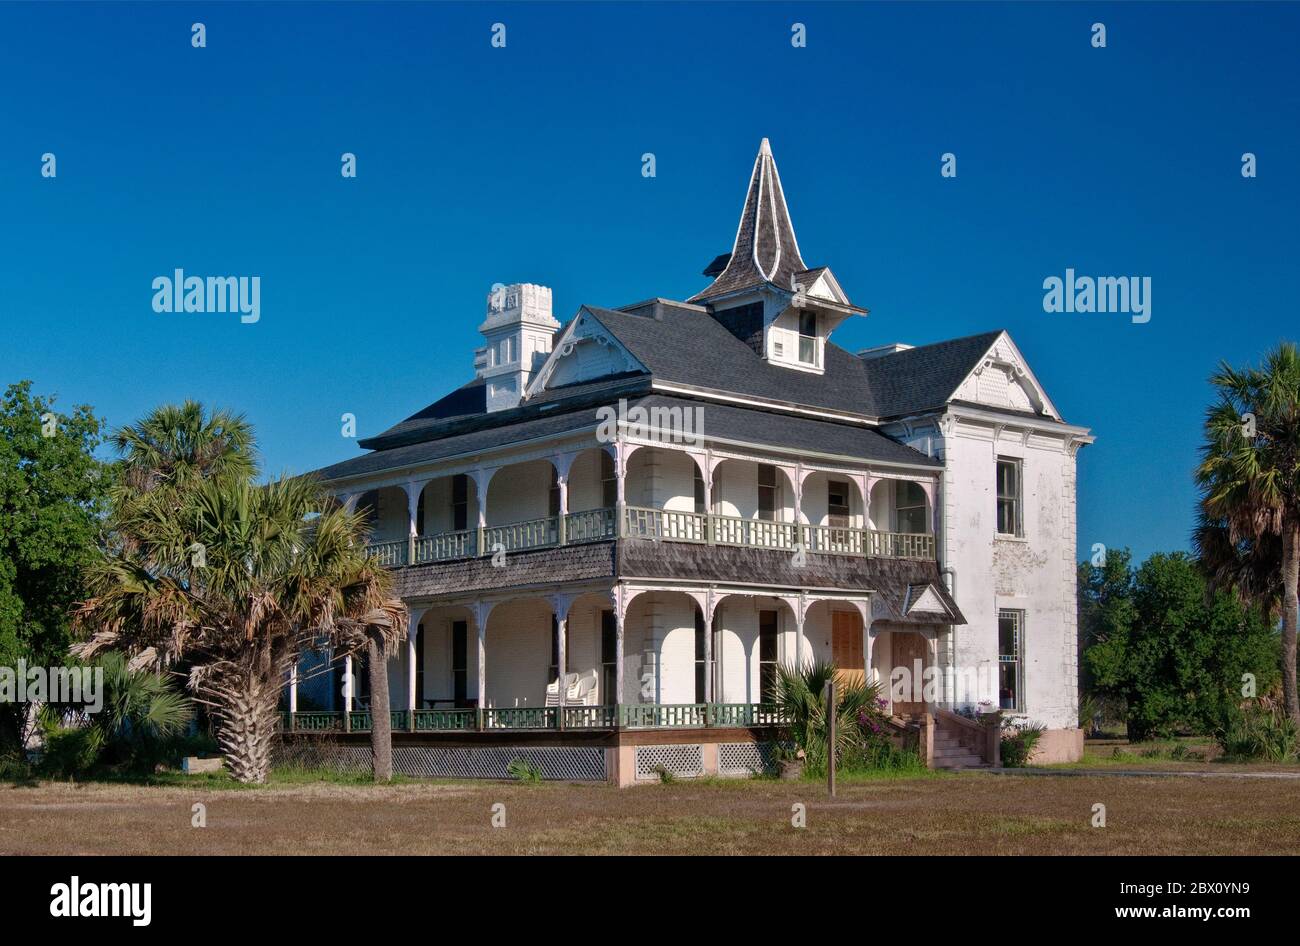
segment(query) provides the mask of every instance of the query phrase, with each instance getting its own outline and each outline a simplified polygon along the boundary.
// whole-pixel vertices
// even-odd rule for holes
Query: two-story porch
[[[758,419],[753,411],[713,404],[704,407],[712,435],[674,439],[674,414],[659,414],[659,423],[604,436],[596,411],[572,411],[547,419],[542,404],[511,424],[509,445],[494,444],[475,431],[389,451],[395,467],[373,471],[375,455],[352,462],[330,484],[342,502],[365,511],[372,527],[371,553],[394,570],[397,590],[411,612],[411,639],[389,666],[392,726],[402,739],[458,746],[608,740],[703,738],[721,727],[740,727],[750,748],[771,737],[775,666],[827,659],[854,676],[888,679],[892,660],[903,654],[931,667],[946,658],[944,625],[960,618],[938,575],[934,549],[939,463],[866,429],[803,418]],[[288,701],[285,731],[359,733],[369,727],[367,677],[349,662],[321,656],[299,670]],[[669,410],[699,410],[692,402],[653,396],[632,403]]]

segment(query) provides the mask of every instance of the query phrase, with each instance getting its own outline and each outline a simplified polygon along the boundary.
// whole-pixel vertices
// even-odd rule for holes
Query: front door
[[[845,684],[861,685],[865,680],[864,668],[863,633],[861,615],[855,611],[851,612],[832,611],[832,661],[839,672],[839,676]]]
[[[905,699],[892,702],[894,715],[905,716],[927,712],[923,696],[924,679],[922,675],[929,662],[929,648],[923,635],[913,632],[891,632],[891,657],[894,668],[902,668],[908,672],[903,677]]]

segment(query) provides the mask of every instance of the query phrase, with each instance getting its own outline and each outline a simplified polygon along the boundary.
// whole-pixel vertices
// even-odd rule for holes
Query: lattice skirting
[[[666,771],[674,776],[687,778],[698,777],[704,775],[703,750],[701,745],[652,745],[636,747],[635,756],[636,778],[641,779],[650,779],[660,777],[661,771]]]
[[[492,746],[484,747],[394,746],[393,751],[394,771],[409,777],[426,778],[509,779],[508,767],[513,760],[520,759],[535,765],[546,780],[587,781],[603,781],[607,778],[605,750],[599,747],[553,746],[517,748]],[[341,772],[369,772],[372,765],[369,746],[349,745],[320,741],[311,743],[281,742],[276,746],[275,764],[328,769]]]
[[[718,766],[720,775],[760,774],[775,769],[774,752],[774,742],[760,743],[723,743],[718,746]]]

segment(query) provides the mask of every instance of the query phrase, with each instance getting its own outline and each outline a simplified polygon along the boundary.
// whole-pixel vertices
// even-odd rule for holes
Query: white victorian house
[[[584,305],[564,324],[554,319],[549,288],[521,283],[490,292],[472,380],[361,445],[368,452],[318,471],[335,494],[371,515],[374,554],[391,567],[412,617],[409,645],[390,665],[397,766],[418,774],[500,775],[511,758],[529,757],[550,777],[608,778],[625,785],[667,768],[683,775],[748,771],[761,765],[775,719],[769,705],[775,665],[831,660],[847,675],[882,680],[899,725],[911,726],[933,765],[988,762],[989,733],[965,717],[993,709],[1047,726],[1044,758],[1077,757],[1075,461],[1090,432],[1065,422],[1007,332],[997,330],[919,347],[895,344],[850,353],[832,340],[841,322],[864,317],[826,266],[809,267],[801,256],[772,152],[764,139],[753,167],[732,249],[704,270],[713,281],[687,302],[656,298],[615,308]],[[370,723],[362,673],[355,695],[340,683],[351,668],[325,654],[299,668],[289,695],[285,743],[304,733],[336,732],[343,747]]]

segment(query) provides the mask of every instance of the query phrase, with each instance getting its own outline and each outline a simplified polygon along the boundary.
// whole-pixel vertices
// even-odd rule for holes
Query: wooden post
[[[836,687],[833,679],[827,683],[826,692],[826,702],[828,755],[827,764],[828,792],[831,797],[836,797],[836,726],[837,720]]]
[[[419,695],[416,691],[416,679],[418,659],[417,650],[419,624],[412,622],[408,626],[408,674],[407,727],[408,731],[415,731],[415,716],[418,705],[418,699]]]
[[[296,716],[298,708],[298,666],[296,661],[290,668],[289,697],[289,731],[292,732],[296,730]]]
[[[485,668],[486,654],[486,610],[481,603],[475,609],[477,637],[477,692],[476,715],[476,728],[481,732],[484,728],[486,701],[486,672]]]
[[[351,713],[353,705],[354,684],[353,671],[353,658],[350,654],[345,657],[344,690],[344,733],[351,733]]]

